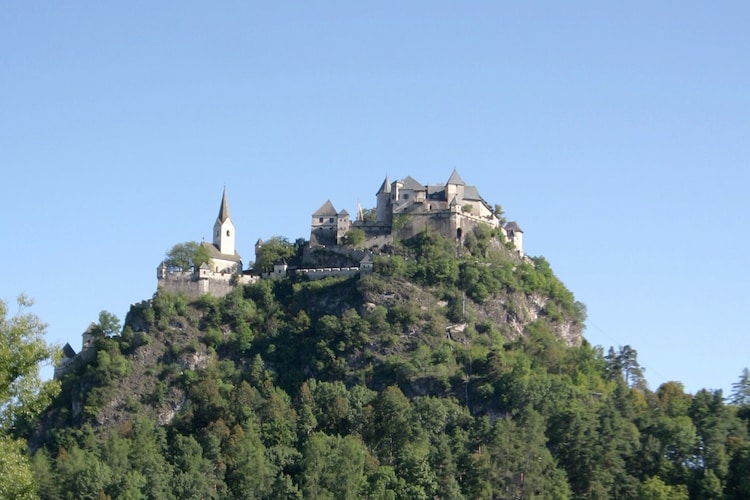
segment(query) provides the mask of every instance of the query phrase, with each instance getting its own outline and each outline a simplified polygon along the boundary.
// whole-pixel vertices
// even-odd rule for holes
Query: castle
[[[423,185],[411,177],[392,182],[386,177],[376,194],[377,202],[374,215],[358,209],[357,218],[352,222],[347,211],[338,212],[329,200],[313,213],[308,251],[313,253],[318,249],[328,247],[339,249],[347,232],[353,229],[361,229],[365,235],[365,246],[371,248],[389,243],[395,238],[407,239],[427,228],[460,242],[466,234],[479,224],[495,229],[500,229],[521,257],[523,257],[523,232],[516,222],[509,222],[503,226],[498,215],[480,195],[476,187],[465,184],[455,169],[445,185]],[[184,270],[170,269],[164,261],[157,267],[157,288],[195,298],[205,294],[222,297],[239,285],[251,283],[260,279],[278,279],[294,272],[314,280],[332,276],[350,276],[370,274],[373,270],[373,261],[370,252],[348,251],[350,257],[357,255],[358,266],[291,268],[284,262],[275,263],[273,272],[263,273],[243,269],[242,260],[236,249],[235,227],[231,218],[225,189],[222,196],[218,215],[213,227],[213,241],[200,243],[210,257],[210,264],[204,263],[198,269]],[[81,352],[77,354],[69,344],[64,345],[62,358],[55,367],[54,378],[60,379],[77,358],[88,359],[95,354],[94,343],[96,324],[92,322],[83,334]],[[258,240],[256,251],[262,246],[262,241]]]
[[[377,201],[374,220],[358,210],[357,219],[352,222],[347,210],[337,211],[329,199],[312,215],[310,248],[341,244],[344,237],[351,228],[363,229],[367,240],[381,239],[385,242],[388,236],[407,239],[427,228],[440,233],[447,238],[461,241],[464,235],[478,225],[486,225],[493,229],[498,228],[502,229],[508,241],[512,242],[519,255],[523,256],[523,232],[515,221],[501,226],[501,220],[490,205],[481,197],[476,186],[466,184],[455,169],[445,185],[424,185],[409,176],[402,180],[390,182],[387,176],[376,194]]]
[[[445,237],[459,241],[477,225],[484,225],[492,229],[500,229],[519,254],[523,258],[523,232],[515,221],[502,225],[498,214],[480,195],[476,186],[467,185],[455,169],[445,185],[424,185],[410,177],[392,182],[386,177],[376,194],[377,207],[366,214],[360,208],[354,222],[346,210],[337,211],[329,199],[312,215],[310,239],[306,254],[310,254],[321,248],[339,248],[348,232],[356,228],[364,233],[366,248],[378,247],[391,242],[394,238],[407,239],[427,228],[440,233]],[[226,193],[224,189],[218,215],[213,228],[213,241],[201,243],[210,256],[210,264],[202,264],[199,268],[185,271],[170,269],[163,261],[157,269],[157,288],[194,297],[204,294],[219,296],[227,295],[236,285],[251,283],[259,279],[284,277],[292,272],[316,279],[332,276],[348,276],[372,272],[372,258],[368,253],[358,252],[359,266],[292,268],[285,262],[276,263],[272,272],[264,273],[243,269],[242,260],[235,247],[235,227],[231,218]],[[256,251],[262,246],[262,241],[258,240]]]

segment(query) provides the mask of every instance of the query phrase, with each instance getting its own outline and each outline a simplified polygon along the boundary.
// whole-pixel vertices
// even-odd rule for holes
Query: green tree
[[[39,375],[40,364],[51,360],[55,351],[54,347],[46,343],[43,337],[46,332],[46,325],[35,315],[24,311],[33,305],[33,301],[22,295],[17,298],[20,312],[9,318],[6,303],[0,299],[0,433],[5,433],[18,424],[20,419],[30,419],[46,407],[59,390],[59,385],[56,381],[42,382]]]
[[[728,400],[733,404],[739,406],[750,405],[750,369],[744,368],[739,380],[732,385],[732,392]]]
[[[38,317],[25,311],[34,302],[20,294],[17,300],[19,311],[15,316],[8,317],[7,304],[0,299],[0,498],[19,499],[36,498],[30,463],[23,444],[13,439],[10,433],[27,423],[46,407],[59,390],[59,385],[57,381],[42,382],[39,374],[39,364],[52,359],[55,350],[43,338],[46,331],[46,325],[40,321]]]
[[[273,265],[284,261],[288,261],[295,257],[298,251],[297,247],[284,237],[278,236],[274,236],[263,243],[256,251],[255,269],[265,272],[273,271]]]
[[[203,263],[210,264],[211,260],[209,251],[205,246],[194,241],[188,241],[188,242],[176,244],[166,253],[164,263],[169,268],[178,269],[184,271],[190,270],[192,267],[199,268]]]
[[[363,229],[357,228],[352,228],[343,236],[342,241],[343,244],[348,246],[357,247],[361,245],[365,240],[365,233]]]

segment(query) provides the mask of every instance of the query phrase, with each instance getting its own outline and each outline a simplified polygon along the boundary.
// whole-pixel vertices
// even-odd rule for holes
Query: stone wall
[[[232,291],[237,284],[246,284],[256,280],[258,278],[251,276],[239,276],[227,273],[209,273],[200,276],[191,272],[184,272],[176,271],[161,275],[158,279],[157,288],[165,290],[175,294],[183,294],[188,297],[193,298],[197,298],[204,294],[208,294],[218,297],[222,297]]]

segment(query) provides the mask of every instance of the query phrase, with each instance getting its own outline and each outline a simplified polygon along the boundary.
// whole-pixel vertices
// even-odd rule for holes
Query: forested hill
[[[107,313],[94,328],[96,346],[64,375],[60,396],[34,425],[25,426],[33,453],[32,463],[41,498],[97,499],[272,498],[468,499],[485,498],[750,498],[750,452],[747,401],[726,405],[720,392],[685,393],[679,383],[668,383],[651,392],[646,386],[633,348],[625,347],[605,353],[581,339],[584,308],[554,275],[545,259],[521,259],[490,232],[478,229],[461,248],[430,232],[377,253],[373,275],[310,281],[295,276],[243,286],[221,299],[205,295],[196,301],[160,292],[151,300],[132,307],[121,330]]]

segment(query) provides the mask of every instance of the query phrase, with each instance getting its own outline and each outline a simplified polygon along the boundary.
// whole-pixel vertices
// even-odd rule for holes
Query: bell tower
[[[222,255],[235,255],[235,227],[230,216],[226,194],[226,188],[224,188],[220,209],[217,219],[214,225],[213,234],[213,243]]]

